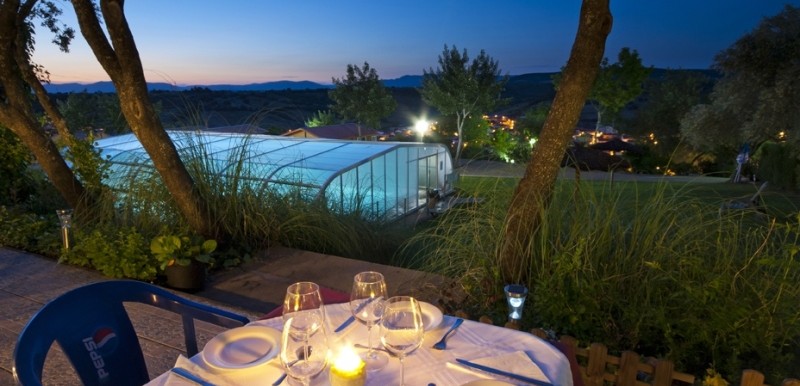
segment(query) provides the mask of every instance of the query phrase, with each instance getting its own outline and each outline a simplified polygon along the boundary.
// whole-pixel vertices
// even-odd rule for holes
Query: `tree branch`
[[[77,16],[81,32],[94,53],[98,61],[111,78],[119,76],[122,72],[119,60],[113,48],[109,42],[100,26],[101,24],[97,14],[97,10],[92,0],[71,0]]]

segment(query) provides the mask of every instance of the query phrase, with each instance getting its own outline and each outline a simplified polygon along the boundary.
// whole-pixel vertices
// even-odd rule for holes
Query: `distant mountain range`
[[[269,91],[329,89],[335,87],[331,84],[323,84],[310,81],[292,81],[285,80],[269,82],[240,85],[220,84],[214,85],[193,85],[179,86],[167,83],[149,83],[149,90],[154,91],[185,91],[195,89],[205,89],[213,91]],[[51,93],[68,93],[85,91],[91,93],[98,92],[111,93],[115,92],[114,85],[109,81],[86,84],[80,83],[66,83],[45,85],[46,90]],[[530,73],[510,76],[506,91],[512,91],[516,88],[530,88],[552,83],[552,73]],[[382,80],[385,86],[395,88],[416,88],[421,87],[422,75],[406,75],[398,78]],[[661,69],[655,68],[651,74],[651,78],[660,79],[669,71],[686,71],[702,73],[716,79],[719,75],[715,70],[701,70],[683,69],[679,70]]]
[[[332,88],[333,84],[323,84],[310,81],[284,81],[257,83],[242,85],[219,84],[215,85],[195,85],[179,86],[167,83],[148,83],[149,90],[154,91],[183,91],[197,88],[201,88],[216,91],[260,91],[293,90],[326,89]],[[111,81],[99,82],[86,84],[80,83],[71,83],[49,84],[45,85],[46,90],[50,93],[95,92],[111,93],[116,91]],[[385,87],[420,87],[422,76],[418,75],[408,75],[393,79],[383,80]]]

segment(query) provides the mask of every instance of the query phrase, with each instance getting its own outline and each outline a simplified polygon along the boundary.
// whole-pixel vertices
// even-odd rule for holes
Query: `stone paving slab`
[[[12,367],[13,363],[12,357],[18,334],[33,314],[49,300],[72,289],[89,283],[108,279],[98,272],[77,267],[59,264],[53,259],[8,248],[0,247],[0,385],[13,385]],[[151,377],[161,374],[173,366],[177,357],[184,349],[181,320],[170,312],[138,304],[127,304],[126,308],[139,335]],[[48,353],[43,376],[46,385],[80,385],[74,371],[56,344]],[[254,320],[257,315],[235,305],[226,305],[194,295],[179,293],[180,295],[196,301],[212,305],[245,315]],[[197,323],[197,331],[199,348],[223,329],[204,323]]]
[[[410,295],[435,304],[438,299],[441,287],[444,279],[437,275],[391,266],[282,247],[274,247],[267,250],[253,262],[214,277],[210,286],[196,295],[229,304],[236,304],[257,313],[265,314],[282,304],[288,285],[300,281],[311,281],[325,287],[347,293],[351,290],[353,279],[356,274],[363,271],[378,271],[385,275],[389,295]]]

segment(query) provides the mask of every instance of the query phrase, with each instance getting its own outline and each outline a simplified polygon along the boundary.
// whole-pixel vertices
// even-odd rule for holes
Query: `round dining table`
[[[524,352],[530,360],[531,366],[538,367],[546,378],[545,382],[559,386],[573,386],[569,362],[562,352],[546,341],[526,332],[468,320],[448,337],[446,350],[437,350],[432,347],[456,321],[456,317],[442,314],[430,304],[424,304],[423,312],[434,309],[438,315],[423,315],[435,324],[426,329],[422,345],[404,359],[405,375],[405,384],[409,386],[446,386],[508,384],[527,385],[528,383],[470,368],[457,363],[456,359],[475,361],[488,358],[506,356],[513,353]],[[202,352],[189,359],[194,375],[202,378],[206,375],[213,377],[215,386],[232,385],[272,385],[283,373],[276,347],[270,351],[271,358],[254,362],[254,366],[236,366],[240,368],[223,368],[208,363],[210,345],[215,340],[211,339]],[[333,332],[352,315],[348,303],[324,305],[330,351],[335,352],[346,346],[362,353],[365,349],[355,347],[356,344],[367,345],[367,327],[357,321]],[[365,385],[372,386],[398,385],[400,378],[400,361],[391,355],[388,364],[383,369],[367,372]],[[147,386],[171,386],[196,384],[169,371],[152,380]],[[279,336],[283,321],[281,317],[254,321],[246,326],[264,326],[276,330],[272,336]],[[329,365],[312,381],[311,385],[329,385]],[[380,347],[380,327],[375,325],[372,329],[372,346]],[[281,385],[297,384],[286,378]],[[275,344],[280,345],[280,338]]]

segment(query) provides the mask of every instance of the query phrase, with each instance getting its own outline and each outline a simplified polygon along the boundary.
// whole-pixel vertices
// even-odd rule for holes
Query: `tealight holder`
[[[509,321],[516,322],[521,319],[525,301],[528,294],[528,290],[526,286],[515,284],[509,284],[504,287],[504,291],[507,299],[509,314]]]
[[[341,350],[331,365],[329,378],[331,386],[364,386],[366,379],[366,365],[362,358],[352,349],[346,348]]]

